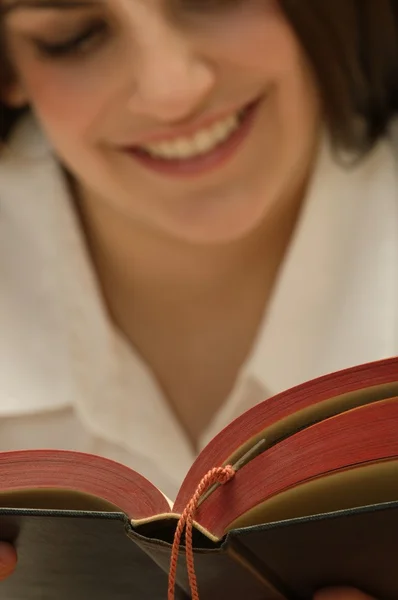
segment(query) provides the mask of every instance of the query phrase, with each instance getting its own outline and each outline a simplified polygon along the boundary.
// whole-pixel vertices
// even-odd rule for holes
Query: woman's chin
[[[205,218],[197,216],[197,218],[182,218],[169,221],[167,229],[172,236],[188,243],[203,245],[212,245],[233,243],[248,237],[260,228],[264,220],[264,206],[254,211],[244,210],[234,214],[219,214],[210,216]]]

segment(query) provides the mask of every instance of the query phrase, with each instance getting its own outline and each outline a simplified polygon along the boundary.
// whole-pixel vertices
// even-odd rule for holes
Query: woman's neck
[[[130,341],[153,371],[167,398],[194,444],[199,436],[232,389],[237,373],[252,347],[297,219],[301,202],[296,202],[283,214],[275,215],[244,239],[227,244],[204,247],[169,238],[131,222],[96,199],[80,194],[78,205],[93,260],[110,314],[116,325]]]

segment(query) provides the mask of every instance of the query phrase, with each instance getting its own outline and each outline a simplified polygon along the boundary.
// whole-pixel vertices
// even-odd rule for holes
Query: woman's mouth
[[[260,100],[256,100],[235,113],[227,116],[196,132],[190,136],[178,137],[125,149],[126,152],[144,166],[155,171],[172,176],[191,176],[200,175],[223,165],[234,156],[247,137],[251,129]]]

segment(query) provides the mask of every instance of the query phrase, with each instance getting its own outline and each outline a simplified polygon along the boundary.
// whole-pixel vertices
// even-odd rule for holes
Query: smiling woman
[[[0,0],[0,275],[2,283],[0,322],[0,450],[54,446],[102,454],[134,467],[173,497],[197,453],[213,435],[246,409],[281,390],[324,373],[398,353],[398,337],[391,324],[397,318],[398,220],[397,145],[393,131],[398,100],[397,2],[391,0]]]

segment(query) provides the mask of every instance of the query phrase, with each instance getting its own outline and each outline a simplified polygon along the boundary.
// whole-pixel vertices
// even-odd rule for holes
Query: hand
[[[15,549],[11,545],[6,543],[0,542],[0,581],[5,579],[12,574],[15,569],[17,562],[17,555]]]
[[[324,589],[316,593],[313,600],[376,600],[376,599],[358,590],[351,588],[343,587],[336,588]]]

